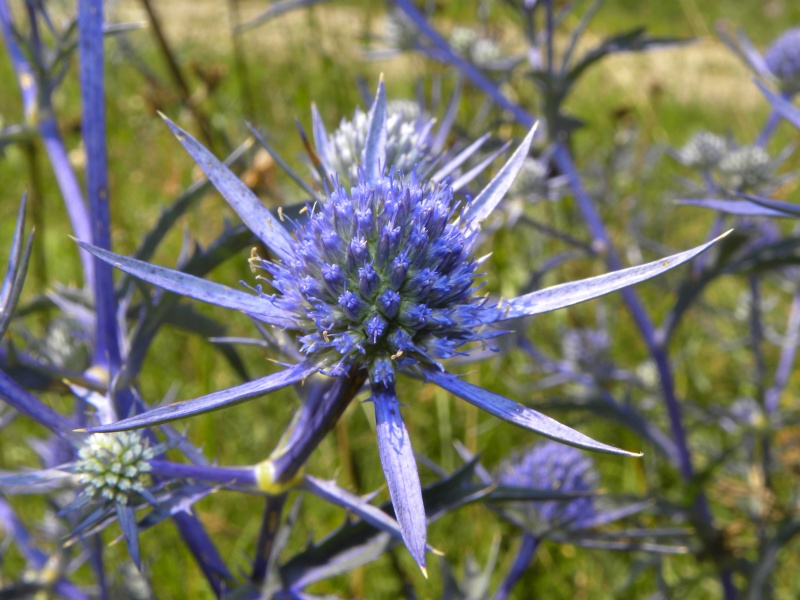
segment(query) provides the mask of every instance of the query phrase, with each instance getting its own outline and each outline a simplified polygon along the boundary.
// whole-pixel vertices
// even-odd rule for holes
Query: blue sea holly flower
[[[774,77],[779,81],[782,92],[790,96],[800,91],[800,28],[795,28],[786,31],[773,43],[764,55],[764,61],[767,67]]]
[[[525,488],[556,490],[566,493],[589,493],[597,490],[598,478],[592,459],[574,448],[547,441],[509,460],[501,465],[498,480],[501,485]],[[592,495],[562,501],[547,500],[519,503],[528,520],[528,527],[533,530],[546,530],[555,528],[578,529],[593,525],[596,518],[595,501]]]
[[[338,186],[309,206],[290,232],[233,173],[182,129],[167,121],[179,140],[251,230],[261,239],[274,258],[250,257],[251,265],[268,273],[258,290],[242,291],[120,255],[78,241],[81,246],[120,269],[170,291],[243,312],[253,318],[294,333],[304,359],[280,372],[202,397],[162,407],[89,431],[102,432],[130,429],[220,409],[302,381],[317,372],[336,379],[329,393],[314,395],[313,406],[321,407],[333,396],[350,402],[368,378],[375,410],[380,457],[405,543],[420,567],[425,568],[426,523],[417,469],[395,389],[400,373],[424,378],[501,418],[561,442],[591,450],[637,456],[593,440],[523,405],[468,383],[447,372],[440,362],[504,332],[494,328],[505,321],[569,306],[655,276],[697,255],[712,243],[655,262],[497,302],[479,293],[478,270],[481,261],[471,256],[481,224],[506,194],[527,157],[536,127],[482,191],[472,199],[459,197],[447,181],[425,181],[414,168],[405,173],[387,166],[388,115],[384,84],[382,80],[367,119],[362,159],[352,189]],[[305,441],[303,452],[310,452],[341,413],[341,409],[329,419],[314,413],[294,422],[288,439]],[[296,473],[279,473],[288,451],[284,446],[274,459],[264,462],[258,484],[267,491],[284,491],[275,485]]]

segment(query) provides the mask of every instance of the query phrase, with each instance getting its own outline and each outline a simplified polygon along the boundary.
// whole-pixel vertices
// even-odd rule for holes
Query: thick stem
[[[284,438],[270,458],[273,468],[273,481],[277,484],[289,482],[296,476],[307,460],[311,453],[334,426],[346,408],[364,384],[367,374],[365,370],[359,370],[349,376],[336,378],[331,382],[326,382],[311,390],[304,403],[297,413]]]
[[[534,557],[539,545],[541,541],[529,533],[524,533],[521,544],[514,562],[511,568],[499,587],[494,596],[494,600],[506,600],[510,595],[513,589],[525,573]]]

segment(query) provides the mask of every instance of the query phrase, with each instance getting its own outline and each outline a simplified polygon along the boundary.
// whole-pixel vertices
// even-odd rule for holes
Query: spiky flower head
[[[689,167],[704,169],[715,168],[726,154],[728,145],[726,140],[720,136],[707,132],[697,132],[676,154],[678,161]]]
[[[430,159],[431,138],[430,133],[434,121],[424,117],[416,103],[408,101],[395,101],[387,104],[386,135],[386,168],[394,168],[404,173],[410,173],[413,168],[423,169]],[[358,185],[358,170],[363,161],[369,121],[368,113],[358,108],[351,120],[342,120],[339,126],[330,136],[326,168],[339,176],[340,184],[345,186]]]
[[[742,189],[753,189],[770,182],[774,170],[774,166],[768,153],[759,146],[743,146],[727,153],[719,162],[719,170],[726,178],[731,187]]]
[[[782,91],[790,95],[800,92],[800,27],[784,32],[771,46],[766,53],[764,58],[770,72],[779,80]]]
[[[532,157],[526,157],[519,173],[510,190],[510,194],[536,199],[548,197],[549,188],[548,183],[548,166],[544,162]]]
[[[143,491],[148,479],[151,468],[149,462],[154,456],[153,450],[139,432],[98,433],[90,435],[77,454],[79,459],[75,464],[75,469],[79,482],[85,486],[85,492],[92,496],[100,496],[110,501],[127,504],[133,493]]]
[[[451,32],[449,38],[449,43],[456,51],[475,64],[481,67],[489,67],[503,57],[497,44],[493,39],[479,35],[475,30],[465,27],[456,27]]]
[[[419,30],[412,20],[400,8],[396,8],[387,12],[384,23],[385,35],[386,42],[389,46],[398,50],[410,50],[417,47],[419,36]]]
[[[426,185],[412,172],[408,177],[396,171],[369,183],[361,170],[356,186],[349,191],[340,186],[297,227],[293,253],[298,258],[283,262],[250,261],[271,273],[273,287],[280,292],[275,305],[296,315],[304,330],[300,338],[303,352],[334,375],[346,374],[353,367],[367,366],[372,382],[394,383],[395,365],[408,365],[452,356],[463,343],[480,339],[473,329],[485,300],[474,296],[477,261],[470,257],[477,231],[460,218],[459,206],[449,185]]]
[[[546,441],[511,459],[500,466],[499,481],[502,485],[568,492],[592,492],[597,488],[598,477],[592,460],[580,450],[551,441]],[[560,528],[579,529],[589,525],[596,516],[595,504],[593,496],[586,496],[563,501],[539,501],[527,502],[520,505],[534,528]]]

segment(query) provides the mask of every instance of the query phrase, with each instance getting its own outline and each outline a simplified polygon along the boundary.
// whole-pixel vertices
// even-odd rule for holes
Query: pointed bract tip
[[[437,556],[445,556],[445,552],[439,549],[432,547],[429,548],[429,549],[431,553]]]
[[[420,569],[423,575],[426,580],[428,579],[428,575],[427,568],[424,566],[420,566]]]
[[[379,83],[381,84],[385,82],[384,74],[382,71],[379,76]]]
[[[76,433],[87,433],[87,429],[85,428],[76,428],[78,429],[73,429],[73,432]]]

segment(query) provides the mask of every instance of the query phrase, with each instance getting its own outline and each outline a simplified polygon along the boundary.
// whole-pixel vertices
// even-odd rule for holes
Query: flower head
[[[697,132],[676,154],[677,159],[686,166],[704,169],[715,168],[726,154],[728,145],[725,139],[720,136],[707,132]]]
[[[395,379],[395,364],[408,365],[452,356],[463,343],[481,339],[471,328],[480,322],[485,300],[474,296],[477,262],[470,256],[477,230],[469,228],[470,222],[459,219],[458,204],[449,185],[428,186],[413,174],[407,178],[396,172],[369,183],[361,173],[357,185],[349,192],[341,187],[330,195],[296,231],[292,260],[277,262],[260,261],[260,266],[272,274],[272,286],[281,293],[274,303],[283,310],[294,313],[299,323],[302,351],[317,364],[326,366],[334,376],[366,365],[372,380],[391,384]]]
[[[743,146],[727,153],[719,162],[719,170],[727,179],[731,187],[743,189],[753,189],[765,184],[771,180],[774,169],[774,165],[766,151],[759,146]]]
[[[784,32],[770,47],[765,54],[764,59],[769,71],[779,80],[782,91],[787,94],[792,95],[800,91],[800,27]]]
[[[403,51],[406,50],[411,50],[417,47],[419,35],[418,29],[412,20],[400,8],[396,8],[387,12],[384,23],[385,35],[386,43],[392,48]]]
[[[430,132],[434,120],[424,118],[417,104],[409,101],[394,101],[386,104],[386,168],[394,168],[404,173],[409,173],[416,167],[420,172],[430,160],[431,137]],[[331,133],[328,146],[328,152],[323,153],[324,166],[331,173],[336,173],[339,177],[340,184],[348,188],[359,184],[358,170],[364,159],[364,150],[368,132],[369,114],[358,108],[351,120],[342,120],[338,128]]]
[[[156,454],[139,432],[92,433],[78,452],[78,459],[75,464],[75,472],[80,483],[86,486],[86,493],[92,496],[100,496],[112,502],[128,503],[132,494],[144,491],[151,469],[149,462]]]
[[[499,480],[502,485],[559,491],[569,493],[594,491],[597,487],[598,477],[592,460],[580,451],[551,441],[547,441],[534,447],[503,464],[500,469]],[[593,496],[587,496],[564,501],[544,501],[528,502],[521,506],[532,523],[538,528],[564,527],[578,529],[593,523],[596,513]]]

